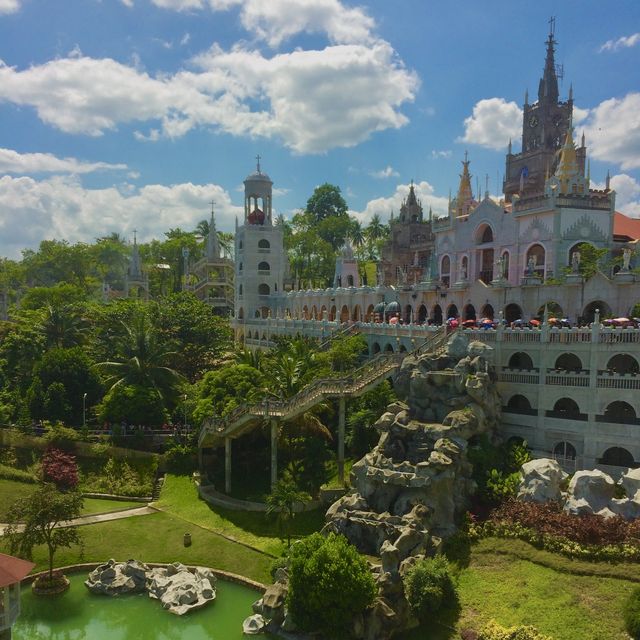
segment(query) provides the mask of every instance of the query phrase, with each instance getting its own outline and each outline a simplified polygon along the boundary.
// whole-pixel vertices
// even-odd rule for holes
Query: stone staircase
[[[357,397],[378,385],[399,369],[405,357],[429,353],[439,355],[445,351],[449,336],[444,326],[431,335],[425,342],[412,352],[385,354],[379,354],[345,377],[319,379],[313,382],[289,399],[281,401],[265,399],[262,403],[242,405],[220,420],[212,418],[205,421],[199,434],[198,443],[199,448],[214,446],[227,437],[236,438],[257,425],[260,421],[271,418],[277,418],[284,421],[291,420],[329,398]]]

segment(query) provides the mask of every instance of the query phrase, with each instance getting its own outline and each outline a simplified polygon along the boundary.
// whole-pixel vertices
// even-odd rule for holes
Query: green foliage
[[[57,422],[53,424],[44,422],[46,429],[44,438],[48,443],[49,445],[67,452],[73,452],[76,448],[76,444],[80,439],[80,434],[74,429],[64,426],[64,424]]]
[[[353,336],[343,337],[333,340],[328,350],[316,354],[316,361],[319,367],[325,368],[327,374],[331,375],[338,376],[354,369],[358,366],[366,356],[368,351],[366,341],[362,335],[355,335]],[[323,376],[322,372],[319,377]]]
[[[4,464],[0,464],[0,478],[10,480],[33,484],[38,482],[38,478],[32,473]]]
[[[161,341],[175,345],[175,350],[180,355],[173,360],[174,368],[192,382],[213,366],[217,359],[230,349],[232,336],[228,321],[215,315],[211,306],[200,300],[192,292],[180,292],[166,297],[152,307],[152,315]]]
[[[164,463],[167,471],[176,475],[190,475],[197,467],[197,447],[184,444],[174,443],[167,449],[163,455]]]
[[[126,461],[119,461],[113,458],[109,458],[99,475],[93,475],[85,481],[83,487],[84,491],[104,493],[115,495],[143,497],[151,495],[153,487],[154,475],[150,469],[137,471]]]
[[[47,307],[60,308],[70,305],[75,305],[86,301],[87,297],[86,291],[81,287],[65,282],[59,282],[53,286],[35,286],[27,290],[20,302],[21,309],[27,310],[46,309]]]
[[[544,635],[539,632],[532,626],[528,626],[520,625],[508,628],[498,624],[493,620],[483,627],[476,640],[553,640],[548,636]]]
[[[437,557],[423,559],[410,568],[404,579],[405,594],[412,611],[421,621],[426,621],[435,613],[446,607],[453,607],[457,601],[456,588],[451,573],[451,569],[447,560],[444,556],[435,556]]]
[[[517,496],[518,489],[521,479],[520,473],[516,471],[510,474],[505,473],[496,469],[491,469],[486,477],[485,482],[486,495],[491,502],[496,503],[500,503]]]
[[[638,640],[640,637],[640,587],[637,587],[631,594],[625,604],[624,611],[624,617],[625,627],[627,631],[634,640]]]
[[[278,525],[284,533],[287,539],[287,546],[290,547],[291,541],[291,524],[296,514],[296,509],[303,506],[310,500],[310,496],[306,492],[300,491],[293,480],[289,477],[285,477],[276,483],[266,500],[267,506],[266,515],[269,516],[275,515],[278,521]]]
[[[308,200],[306,206],[306,213],[312,217],[313,221],[317,223],[331,216],[340,217],[346,217],[348,209],[347,203],[342,196],[340,188],[329,183],[325,183],[316,187],[312,195]]]
[[[610,251],[606,248],[597,248],[590,243],[580,243],[577,248],[580,252],[580,257],[579,272],[587,281],[603,268],[603,261]]]
[[[199,424],[206,418],[213,416],[223,416],[245,402],[254,402],[262,398],[266,384],[266,380],[262,373],[249,365],[241,364],[228,366],[206,373],[198,385],[198,400],[194,414],[194,420]]]
[[[350,623],[354,615],[363,611],[372,603],[376,593],[375,583],[367,562],[344,537],[331,534],[326,538],[316,533],[292,546],[289,558],[289,572],[290,578],[287,604],[295,622],[302,629],[308,631],[319,631],[331,638],[345,638],[350,636]]]
[[[120,384],[112,387],[110,391],[106,394],[101,404],[97,408],[99,420],[117,423],[126,422],[127,424],[157,426],[164,424],[168,418],[163,401],[155,389],[137,384]]]
[[[69,548],[73,545],[81,545],[81,537],[77,526],[57,527],[60,523],[80,516],[83,503],[82,496],[76,492],[61,493],[52,484],[44,484],[31,494],[16,501],[9,509],[7,517],[8,526],[4,532],[9,541],[11,553],[18,554],[22,557],[31,558],[33,549],[36,545],[45,544],[48,550],[49,560],[49,577],[52,575],[54,554],[60,548]],[[25,530],[20,530],[23,524]]]

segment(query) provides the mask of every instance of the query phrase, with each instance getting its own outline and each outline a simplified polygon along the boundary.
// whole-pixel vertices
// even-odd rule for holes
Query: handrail
[[[201,429],[199,437],[200,443],[209,432],[220,437],[245,423],[247,419],[259,417],[277,417],[285,419],[299,413],[309,404],[314,405],[319,398],[323,399],[328,396],[351,396],[373,383],[385,379],[390,372],[400,367],[405,357],[409,355],[417,355],[428,352],[439,354],[445,346],[450,335],[444,325],[413,351],[378,355],[346,376],[337,378],[324,378],[315,380],[287,400],[264,400],[258,403],[241,405],[214,424],[212,419],[206,420]]]

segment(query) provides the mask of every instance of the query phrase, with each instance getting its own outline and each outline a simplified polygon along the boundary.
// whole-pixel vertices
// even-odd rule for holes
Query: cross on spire
[[[260,162],[261,157],[259,153],[257,156],[256,154],[257,168],[257,172],[260,173],[261,173]]]
[[[551,16],[548,21],[550,28],[550,35],[552,38],[555,34],[555,17]]]
[[[214,207],[216,203],[216,202],[213,198],[210,202],[211,208],[211,213],[213,216],[214,212]]]
[[[137,238],[136,233],[137,235],[137,229],[135,229],[133,230],[134,236],[134,244],[136,244]]]

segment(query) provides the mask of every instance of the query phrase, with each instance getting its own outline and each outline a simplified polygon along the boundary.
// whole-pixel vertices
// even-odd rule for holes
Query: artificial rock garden
[[[444,537],[456,532],[456,519],[465,512],[476,485],[471,478],[472,466],[466,458],[470,440],[483,434],[493,435],[499,423],[501,403],[489,370],[491,348],[457,334],[450,340],[444,352],[406,357],[395,380],[395,388],[399,401],[391,404],[374,426],[380,434],[378,445],[353,466],[351,474],[352,491],[333,504],[327,512],[324,531],[342,534],[362,552],[380,557],[382,563],[372,566],[377,588],[377,596],[371,608],[353,618],[353,636],[369,640],[382,640],[415,623],[405,597],[402,578],[415,562],[439,551]],[[293,630],[293,624],[285,610],[287,571],[282,569],[276,576],[277,582],[265,596],[254,605],[254,615],[245,622],[245,632],[276,631],[283,623],[287,630]]]

